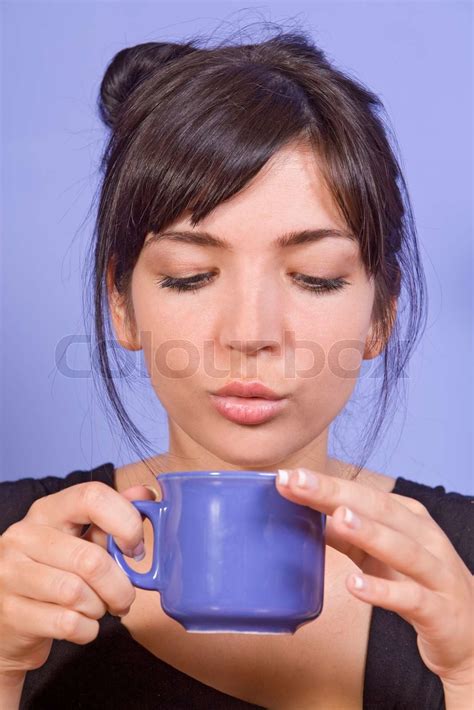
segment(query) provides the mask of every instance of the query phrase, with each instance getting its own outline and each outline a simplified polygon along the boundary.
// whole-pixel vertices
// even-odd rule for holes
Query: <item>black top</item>
[[[97,639],[84,646],[63,640],[53,640],[51,652],[43,667],[27,672],[19,709],[52,710],[104,710],[122,708],[128,710],[241,710],[261,707],[244,702],[201,683],[156,657],[134,640],[119,618],[106,613],[99,621],[100,629]],[[418,652],[415,629],[395,613],[373,606],[370,626],[364,683],[363,710],[445,710],[441,680],[425,666]],[[432,487],[397,477],[393,492],[417,499],[425,505],[433,518],[445,532],[470,571],[474,572],[473,497],[446,491],[442,485]],[[34,500],[72,485],[93,480],[114,485],[114,464],[107,463],[89,471],[73,471],[64,478],[48,476],[40,479],[28,478],[0,483],[0,535],[8,527],[25,516]]]

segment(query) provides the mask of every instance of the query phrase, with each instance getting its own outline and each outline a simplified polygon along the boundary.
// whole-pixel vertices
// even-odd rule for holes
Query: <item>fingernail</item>
[[[365,579],[360,575],[355,574],[352,578],[353,585],[355,589],[359,590],[366,589],[367,585]]]
[[[297,480],[296,482],[298,486],[303,488],[307,486],[307,475],[305,471],[301,469],[298,469],[298,473]]]
[[[141,541],[136,547],[133,551],[132,555],[135,561],[139,562],[139,561],[143,560],[145,556],[145,552],[144,541]]]
[[[345,507],[344,510],[343,522],[350,528],[357,529],[361,527],[361,522],[359,518],[354,513],[351,509]]]
[[[316,475],[308,472],[301,468],[299,468],[296,483],[298,487],[308,489],[317,489],[319,484],[318,480]]]
[[[278,469],[277,478],[279,484],[283,486],[287,486],[288,484],[289,478],[288,471],[283,469]]]

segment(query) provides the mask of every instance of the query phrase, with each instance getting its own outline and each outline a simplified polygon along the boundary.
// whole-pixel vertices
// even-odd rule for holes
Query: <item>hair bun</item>
[[[101,119],[109,128],[113,128],[122,104],[145,78],[157,70],[157,68],[173,60],[197,50],[189,43],[184,44],[159,42],[149,42],[122,49],[113,57],[106,70],[100,86],[100,90],[98,106]]]

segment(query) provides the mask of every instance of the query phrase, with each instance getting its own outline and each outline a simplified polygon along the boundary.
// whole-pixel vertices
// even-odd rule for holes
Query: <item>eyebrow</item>
[[[208,232],[181,230],[173,230],[160,233],[153,233],[149,239],[145,243],[144,248],[162,241],[167,240],[207,247],[211,247],[223,249],[231,252],[234,251],[233,245],[228,241],[220,237],[213,235]],[[355,236],[349,232],[332,228],[319,228],[315,229],[308,229],[301,231],[294,231],[283,234],[274,240],[273,245],[275,247],[281,249],[317,242],[328,237],[336,237],[356,241]]]

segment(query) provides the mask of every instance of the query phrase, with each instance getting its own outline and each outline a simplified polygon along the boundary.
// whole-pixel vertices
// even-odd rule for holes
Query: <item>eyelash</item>
[[[198,290],[213,278],[214,274],[209,273],[197,274],[185,279],[180,279],[168,276],[162,278],[155,281],[161,288],[170,288],[179,292],[193,292]],[[332,279],[323,279],[316,277],[306,276],[301,274],[301,281],[307,285],[301,287],[302,289],[311,291],[313,294],[318,295],[322,293],[340,290],[350,283],[340,278]]]

